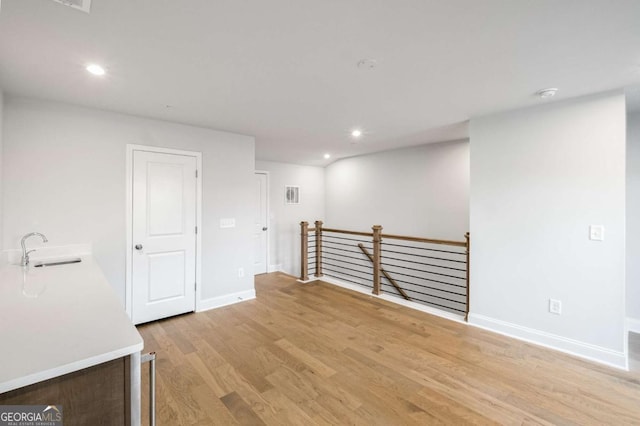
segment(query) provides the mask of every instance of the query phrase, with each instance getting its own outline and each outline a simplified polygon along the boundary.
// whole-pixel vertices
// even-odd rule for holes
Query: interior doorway
[[[199,243],[198,233],[200,200],[199,179],[200,153],[189,152],[148,147],[130,146],[128,175],[129,197],[130,205],[127,210],[128,228],[127,259],[127,309],[134,323],[138,324],[196,310],[196,290],[198,281]]]

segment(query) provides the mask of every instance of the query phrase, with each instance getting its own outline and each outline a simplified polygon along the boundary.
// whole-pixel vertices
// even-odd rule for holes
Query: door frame
[[[133,280],[133,269],[132,265],[133,247],[133,157],[134,151],[143,151],[155,153],[196,157],[196,168],[198,175],[196,182],[196,224],[197,228],[196,241],[195,277],[196,281],[195,298],[195,310],[200,311],[201,293],[201,277],[202,229],[202,179],[203,175],[202,164],[202,152],[189,151],[158,147],[133,144],[126,144],[126,178],[125,182],[126,190],[126,245],[125,250],[126,256],[125,279],[125,310],[129,317],[132,318]]]
[[[270,176],[269,171],[263,170],[254,170],[254,174],[264,174],[266,177],[266,222],[267,229],[266,234],[266,273],[275,272],[271,270],[270,257],[270,235],[271,231],[270,208]]]

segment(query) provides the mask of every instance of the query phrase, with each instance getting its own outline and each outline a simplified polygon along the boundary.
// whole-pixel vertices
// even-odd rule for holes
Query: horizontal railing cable
[[[462,301],[445,297],[432,294],[433,293],[425,293],[415,289],[409,288],[404,288],[404,292],[405,291],[409,293],[415,293],[430,297],[432,297],[440,299],[449,301],[453,303],[461,304],[465,304]],[[389,284],[386,283],[383,285],[392,288],[394,287]],[[467,296],[464,294],[454,294],[462,297]],[[403,281],[398,281],[401,282]]]
[[[376,295],[383,291],[393,297],[403,298],[410,302],[418,303],[454,313],[468,314],[469,234],[465,234],[465,241],[442,240],[398,235],[384,234],[381,226],[372,226],[373,232],[350,231],[323,227],[322,221],[315,221],[315,228],[309,228],[306,222],[301,223],[302,233],[303,259],[302,263],[304,270],[301,276],[327,277],[373,290]]]
[[[369,288],[373,288],[373,286],[372,285],[368,285],[365,283],[356,281],[336,275],[328,274],[330,273],[325,273],[326,276],[340,280],[346,281],[351,283],[354,284]]]
[[[449,262],[466,263],[466,261],[462,260],[451,259],[429,256],[423,255],[421,254],[404,252],[395,250],[390,250],[383,248],[383,252],[386,253],[400,254],[401,255],[410,256],[420,258],[424,258],[435,259]]]
[[[363,279],[363,277],[355,275],[340,271],[337,271],[333,269],[329,268],[327,268],[323,266],[323,269],[326,270],[342,275],[345,275],[356,278]]]
[[[361,251],[357,250],[351,250],[336,248],[332,247],[324,247],[325,251],[328,248],[330,248],[332,250],[337,250],[345,252],[356,253],[361,253]]]
[[[389,243],[384,242],[384,239],[381,244],[383,245],[408,248],[431,251],[447,253],[459,255],[465,255],[465,252],[457,251],[451,251],[438,249],[434,249],[425,247],[421,247],[404,245]]]
[[[465,312],[465,311],[456,307],[446,305],[441,303],[437,303],[433,301],[425,299],[419,298],[412,294],[411,296],[411,300],[416,302],[420,302],[427,305],[435,306],[449,310],[459,312]],[[385,283],[383,286],[393,290],[393,288],[391,285]],[[404,290],[410,293],[417,293],[411,290]],[[429,295],[425,295],[428,297],[434,297]],[[464,304],[464,302],[460,302],[460,303]]]
[[[460,293],[452,291],[440,289],[439,288],[423,285],[418,284],[406,281],[400,279],[396,279],[394,280],[398,283],[402,283],[411,286],[419,287],[441,292],[455,295],[460,296],[466,296],[466,293]],[[402,288],[406,291],[415,291],[408,287],[407,287]]]
[[[363,271],[343,266],[330,264],[323,264],[323,269],[325,269],[332,270],[326,267],[329,266],[342,269],[360,274],[367,275],[366,279],[370,278],[370,273]],[[364,279],[366,277],[357,276],[358,278],[362,278]],[[335,269],[334,272],[336,272]]]
[[[325,238],[331,238],[343,240],[359,242],[370,242],[370,240],[364,239],[358,239],[352,238],[342,237],[331,235],[323,234],[322,236],[323,240]]]
[[[347,243],[335,241],[328,241],[323,239],[323,245],[332,244],[330,245],[346,246],[351,247],[358,246],[351,243]],[[370,245],[370,242],[366,241],[358,241],[361,243],[369,243]]]
[[[434,268],[451,269],[449,270],[464,272],[466,273],[468,271],[466,269],[456,268],[449,266],[435,265],[431,263],[417,262],[413,262],[408,260],[400,259],[393,257],[382,256],[382,259],[396,260],[400,262],[404,262],[411,263],[419,265],[430,266]],[[381,263],[384,265],[395,266],[395,265],[388,263],[383,263],[385,262]],[[422,271],[422,269],[414,269],[417,271]],[[412,268],[406,267],[406,269],[410,269]]]
[[[449,278],[460,279],[464,279],[464,277],[462,277],[451,275],[445,274],[429,271],[421,271],[421,272],[440,276],[444,276]],[[422,279],[422,277],[406,274],[391,270],[388,270],[388,272],[400,275],[402,275],[417,278]],[[399,266],[395,266],[393,267],[397,267]]]
[[[366,264],[363,259],[359,259],[356,257],[344,255],[338,255],[342,257],[339,259],[334,258],[336,257],[330,257],[326,255],[324,257],[325,260],[332,260],[335,262],[339,262],[351,264],[351,265],[366,266],[370,268],[370,265]],[[358,263],[352,262],[348,260],[343,260],[344,258],[356,260],[363,262],[364,263]],[[326,253],[329,254],[334,254],[332,253]]]
[[[447,262],[466,264],[466,261],[462,260],[450,259],[438,257],[422,255],[417,254],[413,253],[409,253],[391,250],[389,250],[383,249],[383,253],[389,253],[398,254],[416,257],[428,259],[439,260]],[[385,257],[392,258],[392,257],[382,255]],[[400,260],[402,259],[398,259],[396,260]],[[407,261],[409,260],[404,260]]]
[[[322,264],[332,264],[335,266],[339,266],[343,264],[348,265],[354,266],[366,269],[368,273],[372,274],[372,271],[370,265],[367,265],[363,263],[358,263],[350,261],[340,259],[326,256],[324,256],[322,260]]]
[[[350,231],[337,229],[329,228],[323,228],[323,233],[335,233],[344,234],[355,235],[359,236],[372,237],[374,233],[355,231]]]
[[[422,280],[450,286],[461,288],[466,288],[466,286],[459,284],[450,283],[442,281],[421,277],[416,277],[408,275],[411,277],[417,278]],[[407,282],[409,281],[403,281],[401,282],[409,283],[420,286],[422,284]],[[396,273],[398,275],[402,275],[404,274]],[[396,272],[390,271],[394,274]]]

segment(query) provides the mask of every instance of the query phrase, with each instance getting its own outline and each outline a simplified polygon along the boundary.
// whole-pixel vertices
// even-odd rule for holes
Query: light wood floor
[[[302,286],[289,276],[277,273],[256,277],[257,299],[202,313],[185,315],[141,326],[146,351],[158,352],[157,381],[158,425],[261,424],[280,425],[347,424],[370,425],[451,424],[640,424],[640,374],[619,371],[389,303],[319,282]],[[633,338],[632,345],[640,346],[640,339]]]

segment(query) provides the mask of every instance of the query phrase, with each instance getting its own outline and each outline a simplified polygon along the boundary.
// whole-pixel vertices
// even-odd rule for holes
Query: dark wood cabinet
[[[64,426],[109,425],[118,426],[130,424],[130,390],[129,357],[121,358],[11,391],[0,394],[0,405],[62,405]]]

